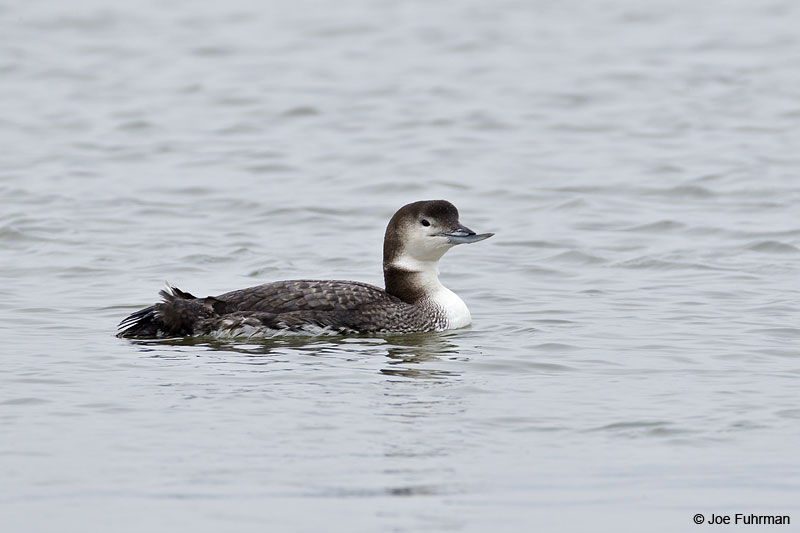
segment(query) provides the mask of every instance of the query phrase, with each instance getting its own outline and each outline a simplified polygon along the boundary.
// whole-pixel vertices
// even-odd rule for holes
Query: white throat
[[[438,260],[432,261],[421,261],[408,256],[402,256],[390,265],[396,268],[417,274],[417,279],[425,295],[425,300],[439,307],[445,313],[447,324],[446,329],[458,329],[471,324],[471,315],[466,305],[459,296],[441,284],[439,277]]]

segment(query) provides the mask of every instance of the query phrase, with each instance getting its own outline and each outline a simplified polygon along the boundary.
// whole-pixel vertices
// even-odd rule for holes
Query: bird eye
[[[424,219],[422,221],[421,219],[421,224],[426,227],[430,226],[430,222],[428,220]]]

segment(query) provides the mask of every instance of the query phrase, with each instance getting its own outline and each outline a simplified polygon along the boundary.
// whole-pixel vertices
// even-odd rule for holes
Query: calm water
[[[791,1],[478,2],[169,2],[114,3],[45,0],[0,6],[0,398],[0,511],[5,531],[690,531],[694,513],[791,514],[793,530],[800,524],[800,265],[800,5]],[[286,278],[344,278],[381,284],[380,244],[387,219],[404,202],[443,197],[459,206],[464,224],[497,237],[450,252],[442,262],[442,281],[468,301],[474,322],[470,330],[402,337],[288,339],[227,343],[187,342],[143,343],[114,338],[115,324],[132,310],[152,303],[165,281],[202,296]]]

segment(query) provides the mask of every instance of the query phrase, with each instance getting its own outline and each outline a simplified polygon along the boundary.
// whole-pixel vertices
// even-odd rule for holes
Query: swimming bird
[[[465,327],[471,323],[471,315],[463,300],[439,282],[438,260],[454,245],[477,242],[492,237],[493,233],[477,234],[460,223],[458,210],[447,200],[430,200],[406,204],[394,214],[386,228],[383,250],[384,289],[362,282],[335,280],[293,280],[272,282],[201,299],[170,285],[160,292],[163,301],[133,313],[121,322],[117,336],[131,338],[162,338],[192,336],[245,337],[287,334],[340,334],[403,333],[441,331]]]

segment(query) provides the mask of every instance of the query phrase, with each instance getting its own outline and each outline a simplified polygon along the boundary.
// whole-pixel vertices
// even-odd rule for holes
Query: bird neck
[[[399,261],[384,265],[384,278],[386,292],[393,295],[410,304],[414,304],[425,298],[437,293],[443,287],[439,280],[438,261],[429,262],[415,261]]]

